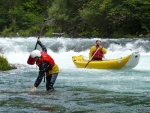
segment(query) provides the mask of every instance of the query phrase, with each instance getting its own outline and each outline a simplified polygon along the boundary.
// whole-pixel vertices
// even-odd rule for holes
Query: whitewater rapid
[[[54,87],[56,91],[54,92],[47,92],[45,88],[45,84],[43,80],[35,93],[31,93],[30,91],[38,75],[38,67],[35,65],[31,66],[27,64],[27,60],[30,52],[34,50],[37,38],[35,37],[29,37],[25,38],[21,37],[16,37],[8,38],[0,37],[0,55],[4,56],[8,61],[8,62],[17,66],[17,69],[8,71],[0,71],[0,113],[14,113],[19,112],[30,113],[34,112],[39,113],[59,112],[64,113],[82,112],[89,113],[111,113],[109,112],[117,113],[115,112],[124,113],[148,113],[150,110],[150,45],[150,39],[143,38],[139,39],[122,39],[124,38],[116,39],[102,39],[102,45],[107,49],[107,53],[105,56],[106,59],[113,59],[123,57],[132,53],[133,52],[140,52],[140,57],[139,64],[135,68],[131,69],[108,70],[88,69],[84,69],[76,68],[72,61],[72,56],[81,55],[88,59],[89,51],[91,46],[95,45],[95,41],[100,38],[87,39],[89,38],[84,39],[80,38],[74,39],[61,37],[59,38],[50,38],[42,37],[41,42],[46,45],[49,54],[54,58],[55,62],[59,65],[60,71],[55,84]],[[42,49],[38,46],[38,50]]]
[[[42,43],[45,44],[48,50],[48,54],[49,54],[53,57],[55,61],[59,66],[61,68],[72,69],[76,68],[73,63],[72,60],[72,56],[81,55],[85,56],[83,57],[87,59],[88,59],[90,47],[95,44],[95,40],[99,39],[98,38],[90,39],[82,39],[80,38],[76,39],[66,38],[60,37],[62,38],[41,38]],[[123,57],[132,53],[133,52],[140,52],[140,60],[138,65],[133,69],[142,70],[150,70],[150,58],[149,60],[150,54],[150,48],[147,48],[148,44],[149,44],[149,40],[136,39],[132,40],[128,39],[129,40],[123,39],[102,39],[102,43],[107,50],[107,54],[105,55],[105,59],[113,59]],[[26,62],[30,53],[34,49],[36,42],[36,37],[31,37],[27,38],[0,38],[0,54],[7,58],[8,62],[12,64],[21,64],[26,65],[28,66]],[[37,49],[41,50],[41,47],[40,49],[39,45]],[[143,45],[140,45],[142,41]],[[37,66],[32,66],[33,68]]]

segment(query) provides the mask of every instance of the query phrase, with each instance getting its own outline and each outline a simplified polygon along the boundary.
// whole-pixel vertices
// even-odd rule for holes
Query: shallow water
[[[127,55],[133,51],[141,51],[141,57],[138,66],[133,69],[111,70],[82,69],[76,68],[71,60],[71,56],[81,54],[87,56],[89,49],[85,47],[83,50],[72,49],[68,50],[67,48],[68,46],[64,44],[63,48],[59,49],[59,51],[52,50],[51,47],[46,40],[51,41],[52,39],[43,38],[42,41],[46,43],[47,46],[50,46],[48,51],[53,57],[59,66],[60,68],[60,72],[54,87],[55,87],[55,92],[47,92],[43,80],[35,93],[31,93],[30,91],[37,77],[38,69],[36,66],[29,66],[26,64],[26,60],[31,50],[34,45],[35,38],[21,39],[19,38],[15,39],[1,38],[0,41],[2,42],[6,42],[12,46],[12,48],[2,46],[2,45],[6,43],[2,43],[0,48],[4,53],[3,55],[7,58],[9,62],[15,64],[18,69],[5,72],[0,72],[0,113],[14,113],[18,112],[25,113],[46,113],[50,112],[55,113],[114,113],[146,113],[150,112],[150,61],[149,57],[150,57],[149,49],[144,49],[148,46],[141,46],[142,49],[136,48],[133,45],[134,50],[128,50],[129,46],[132,41],[127,41],[121,48],[119,44],[113,43],[117,49],[115,51],[113,50],[114,46],[111,45],[107,47],[108,52],[106,56],[108,58]],[[61,38],[56,40],[64,43],[68,43],[68,39]],[[86,39],[85,42],[91,42],[95,39]],[[122,44],[122,40],[115,40]],[[75,42],[79,42],[79,39],[76,39]],[[28,40],[30,39],[31,41],[29,44]],[[147,43],[147,40],[142,40]],[[127,51],[122,51],[122,48]],[[80,44],[82,41],[80,38]],[[138,43],[138,40],[134,42]],[[53,48],[57,48],[54,45]],[[68,48],[74,48],[72,46]],[[52,41],[55,43],[55,40]],[[109,39],[106,40],[109,41]]]

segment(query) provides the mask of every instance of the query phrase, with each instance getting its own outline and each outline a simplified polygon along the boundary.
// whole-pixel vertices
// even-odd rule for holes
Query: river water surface
[[[133,52],[140,52],[141,57],[139,63],[135,68],[131,69],[109,70],[83,69],[76,68],[72,61],[72,56],[77,55],[82,55],[86,58],[88,58],[89,50],[91,46],[95,44],[95,39],[84,39],[59,38],[40,38],[44,45],[45,44],[48,49],[48,53],[54,58],[55,62],[59,65],[60,71],[59,75],[54,86],[56,91],[52,92],[47,92],[45,87],[45,83],[42,81],[36,92],[32,93],[30,91],[36,79],[38,72],[38,67],[34,66],[29,66],[26,62],[30,52],[34,49],[36,41],[36,37],[31,37],[27,38],[0,38],[0,54],[4,56],[10,63],[16,65],[17,69],[9,71],[0,72],[0,113],[49,113],[47,112],[56,113],[122,113],[150,113],[150,46],[150,39],[102,39],[103,45],[107,50],[107,54],[105,56],[106,59],[111,59],[116,58],[123,57],[132,53]],[[41,49],[38,47],[39,51]]]

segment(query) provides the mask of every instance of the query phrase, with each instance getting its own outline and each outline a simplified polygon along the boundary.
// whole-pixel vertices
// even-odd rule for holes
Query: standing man
[[[96,45],[91,47],[89,55],[89,59],[92,60],[102,60],[104,53],[105,55],[107,51],[106,50],[101,44],[101,40],[96,40]]]
[[[46,75],[46,90],[49,91],[54,91],[54,90],[53,86],[57,78],[59,72],[59,68],[57,64],[56,64],[54,60],[51,56],[47,54],[47,50],[45,46],[45,45],[42,44],[39,38],[38,38],[37,42],[41,47],[42,48],[42,52],[41,52],[38,50],[36,50],[32,51],[28,59],[27,63],[30,65],[34,65],[36,62],[36,64],[39,68],[39,73],[37,78],[34,84],[34,85],[31,90],[33,92],[35,92],[37,87],[39,86],[44,76],[45,79],[45,73]]]

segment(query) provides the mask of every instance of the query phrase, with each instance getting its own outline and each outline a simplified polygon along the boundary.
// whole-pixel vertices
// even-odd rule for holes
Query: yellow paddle
[[[95,54],[96,54],[99,49],[99,47],[95,52],[91,58],[85,66],[84,68],[86,68],[89,63],[93,58]]]

